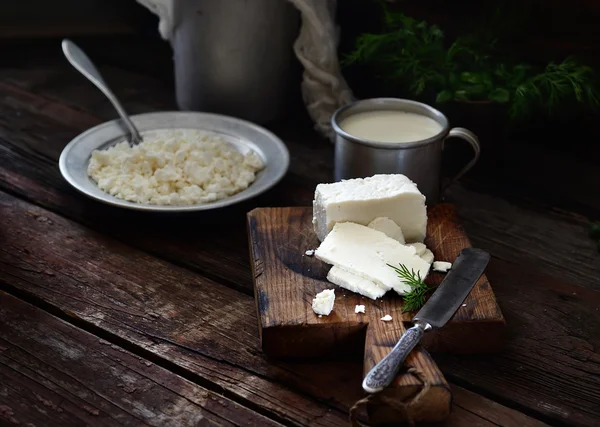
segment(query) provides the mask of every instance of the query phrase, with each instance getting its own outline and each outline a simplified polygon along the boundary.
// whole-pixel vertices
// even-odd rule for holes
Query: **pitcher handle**
[[[464,128],[457,127],[451,129],[444,141],[443,147],[445,148],[446,140],[449,138],[454,137],[462,139],[470,144],[474,152],[474,156],[445,186],[441,189],[442,195],[447,189],[447,188],[459,179],[475,165],[480,156],[481,149],[479,141],[476,135],[472,132]]]

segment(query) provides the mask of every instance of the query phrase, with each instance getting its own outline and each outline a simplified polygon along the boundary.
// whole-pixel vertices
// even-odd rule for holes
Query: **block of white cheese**
[[[396,240],[405,245],[405,240],[401,229],[396,223],[389,218],[385,217],[377,217],[367,225],[369,227],[382,232],[386,234],[387,236]]]
[[[312,301],[312,308],[315,313],[319,315],[323,315],[328,316],[331,312],[333,308],[335,299],[335,294],[334,290],[328,289],[321,292],[320,291]]]
[[[372,281],[365,278],[349,272],[339,267],[334,265],[330,270],[327,276],[327,280],[341,287],[374,300],[381,297],[386,293],[386,289],[379,286]]]
[[[351,273],[373,282],[380,287],[386,290],[393,289],[402,296],[411,289],[397,274],[390,266],[404,265],[409,269],[419,273],[423,279],[427,276],[430,265],[418,256],[414,248],[400,243],[381,232],[362,225],[350,222],[336,223],[314,254],[317,258]]]
[[[437,272],[445,273],[449,271],[453,265],[449,262],[441,261],[435,261],[432,266],[433,270]]]
[[[396,174],[377,175],[367,178],[357,178],[329,184],[319,184],[316,188],[313,204],[313,226],[318,237],[322,242],[337,222],[354,222],[365,226],[378,217],[386,217],[393,221],[401,228],[404,239],[408,242],[423,242],[426,232],[427,218],[425,202],[425,198],[419,191],[414,183],[404,175]]]

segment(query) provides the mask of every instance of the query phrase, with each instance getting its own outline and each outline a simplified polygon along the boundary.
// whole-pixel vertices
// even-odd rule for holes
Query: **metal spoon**
[[[87,55],[75,44],[67,39],[62,40],[62,49],[65,56],[70,63],[81,73],[91,81],[94,85],[100,89],[113,105],[129,130],[130,134],[130,144],[136,145],[142,142],[142,138],[139,132],[129,117],[121,104],[105,82],[101,75]]]

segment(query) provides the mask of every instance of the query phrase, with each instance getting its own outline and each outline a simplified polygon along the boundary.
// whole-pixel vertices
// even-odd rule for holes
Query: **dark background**
[[[173,86],[172,54],[169,44],[161,39],[157,31],[158,19],[134,0],[23,0],[16,2],[1,2],[0,9],[0,66],[42,66],[47,58],[55,61],[61,37],[70,37],[84,48],[97,63],[108,65],[114,64],[157,77],[165,84]],[[598,25],[600,14],[600,2],[592,0],[475,1],[471,0],[403,1],[391,2],[391,7],[401,10],[407,15],[440,25],[449,39],[461,34],[489,31],[499,34],[516,57],[528,62],[542,65],[552,60],[559,61],[570,55],[576,55],[600,71],[600,31]],[[571,161],[584,162],[587,168],[600,166],[600,148],[598,142],[599,114],[587,110],[571,109],[550,119],[541,114],[517,126],[509,126],[496,106],[463,106],[441,105],[440,109],[448,115],[453,125],[467,127],[479,134],[483,148],[482,161],[468,177],[477,180],[502,180],[511,193],[520,191],[521,176],[535,174],[537,169],[556,168],[561,164],[548,165],[538,159],[537,153],[550,151],[553,158],[560,158],[562,152],[569,153]],[[377,31],[380,27],[380,9],[373,0],[339,0],[338,5],[338,23],[341,27],[340,56],[349,51],[358,35],[363,32]],[[388,88],[375,80],[369,71],[358,65],[344,69],[344,74],[358,98],[392,95]],[[466,146],[452,146],[448,168],[453,171],[472,154]],[[290,103],[290,115],[310,124],[302,105],[298,87]],[[500,19],[489,21],[490,10],[501,9]],[[587,191],[597,192],[598,183],[586,182]],[[555,171],[558,180],[563,173],[578,173],[572,169]],[[148,52],[144,55],[132,54],[132,50]],[[550,182],[547,190],[551,198]]]

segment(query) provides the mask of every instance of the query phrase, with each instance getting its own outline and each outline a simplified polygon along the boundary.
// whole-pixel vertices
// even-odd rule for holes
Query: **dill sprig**
[[[429,102],[434,101],[439,104],[450,102],[483,102],[505,105],[509,120],[514,123],[528,119],[540,112],[552,117],[577,105],[595,111],[600,110],[600,76],[598,71],[572,57],[567,58],[560,62],[549,62],[545,67],[521,62],[512,52],[511,44],[506,42],[511,31],[506,29],[506,19],[499,19],[504,14],[511,17],[515,14],[498,9],[489,17],[490,23],[502,22],[502,32],[498,32],[498,24],[488,25],[475,34],[465,34],[449,41],[440,27],[391,10],[384,1],[379,0],[383,14],[383,26],[380,32],[362,34],[356,39],[354,49],[343,57],[342,65],[360,64],[371,68],[387,85]]]
[[[401,264],[398,267],[388,264],[398,275],[403,282],[411,287],[411,291],[404,295],[404,303],[403,312],[415,311],[421,308],[424,304],[427,298],[427,293],[434,288],[433,287],[429,287],[420,276],[420,272],[416,272],[412,269],[409,271],[405,265]]]
[[[556,112],[560,106],[566,103],[587,105],[592,109],[600,108],[600,90],[598,86],[598,77],[591,67],[581,64],[576,58],[570,57],[558,64],[551,62],[541,71],[536,74],[528,73],[526,66],[515,66],[512,72],[508,73],[507,87],[514,88],[509,114],[513,119],[530,115],[533,107],[540,107],[550,115]],[[525,74],[518,72],[520,67],[526,71]]]

